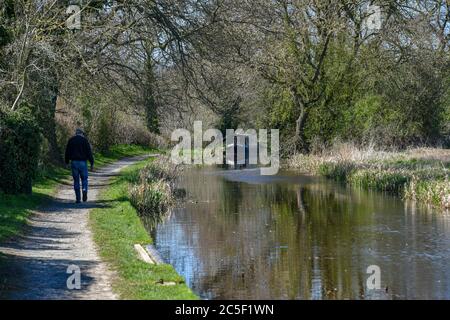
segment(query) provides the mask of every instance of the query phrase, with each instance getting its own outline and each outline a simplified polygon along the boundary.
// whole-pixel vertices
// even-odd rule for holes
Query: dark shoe
[[[83,202],[86,202],[87,200],[87,191],[83,191]]]
[[[78,205],[81,201],[77,199],[76,202]]]

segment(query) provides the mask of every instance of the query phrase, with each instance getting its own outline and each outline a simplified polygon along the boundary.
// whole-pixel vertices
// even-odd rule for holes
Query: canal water
[[[186,170],[180,179],[178,187],[185,190],[185,198],[181,206],[172,210],[164,220],[151,230],[156,246],[164,260],[174,266],[194,292],[204,299],[450,299],[450,215],[441,212],[413,206],[396,197],[377,192],[370,192],[346,187],[323,178],[298,175],[291,172],[281,172],[275,176],[261,176],[257,169],[232,170],[203,168]],[[367,280],[374,272],[367,273],[368,266],[380,267],[380,290],[367,287]],[[377,284],[372,276],[369,282]]]

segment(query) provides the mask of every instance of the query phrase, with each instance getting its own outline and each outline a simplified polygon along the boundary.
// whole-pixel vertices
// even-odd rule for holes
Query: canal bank
[[[284,163],[285,168],[294,169],[301,173],[307,173],[326,177],[345,184],[366,189],[392,193],[404,199],[429,205],[444,211],[450,210],[450,149],[424,148],[410,149],[403,151],[382,151],[367,147],[363,149],[348,143],[337,143],[329,148],[307,155],[299,154],[291,156]]]
[[[153,242],[146,230],[136,210],[130,202],[130,183],[149,162],[154,160],[150,159],[127,168],[121,172],[120,176],[116,177],[111,185],[100,194],[100,200],[107,204],[103,207],[92,210],[90,216],[90,225],[93,231],[94,239],[98,246],[101,257],[112,267],[116,274],[112,284],[114,291],[123,299],[196,299],[197,297],[186,285],[184,279],[176,272],[172,266],[165,264],[148,264],[139,259],[134,248],[134,244],[147,245]]]

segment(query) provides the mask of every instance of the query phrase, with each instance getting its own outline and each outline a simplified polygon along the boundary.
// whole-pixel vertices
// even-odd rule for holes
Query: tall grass
[[[404,194],[405,198],[417,201],[434,204],[440,206],[444,208],[450,208],[450,184],[447,175],[444,180],[422,180],[414,175],[411,181],[406,187]]]
[[[173,164],[172,163],[169,158],[164,156],[159,158],[147,165],[135,176],[132,179],[130,187],[130,202],[137,210],[139,214],[147,219],[153,219],[157,222],[168,210],[174,201],[174,182],[180,167]]]
[[[339,143],[317,155],[295,155],[286,162],[288,167],[296,168],[304,172],[321,175],[338,181],[363,188],[395,193],[406,199],[417,201],[444,208],[450,208],[450,188],[448,172],[450,168],[450,150],[427,148],[412,149],[400,152],[390,151],[380,151],[370,147],[363,149],[351,144]]]

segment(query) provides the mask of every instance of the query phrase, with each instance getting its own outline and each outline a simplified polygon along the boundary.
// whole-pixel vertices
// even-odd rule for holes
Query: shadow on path
[[[61,184],[59,191],[46,207],[34,212],[30,218],[28,226],[24,230],[23,234],[0,245],[0,299],[118,299],[111,288],[111,278],[113,274],[98,256],[89,225],[89,210],[95,208],[110,208],[110,201],[97,200],[99,190],[110,184],[110,179],[118,174],[121,169],[151,156],[146,155],[123,159],[92,173],[89,178],[90,186],[88,202],[79,204],[74,203],[74,192],[71,184]],[[68,290],[67,281],[72,274],[67,272],[69,266],[77,266],[81,273],[81,290]]]

